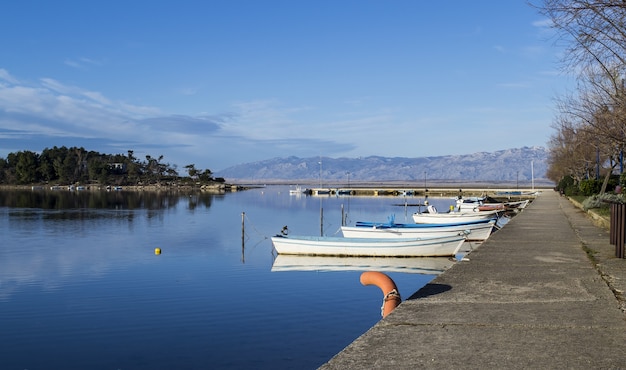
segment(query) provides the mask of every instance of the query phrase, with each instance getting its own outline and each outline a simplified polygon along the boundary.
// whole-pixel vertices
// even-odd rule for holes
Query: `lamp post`
[[[319,177],[320,187],[320,191],[322,187],[322,163],[321,158],[320,156],[320,161],[318,163],[320,167]]]
[[[320,236],[324,236],[323,216],[322,198],[320,196]],[[320,167],[319,182],[320,180],[320,187],[319,191],[320,191],[322,190],[322,161],[320,156],[320,161],[318,162]],[[318,196],[319,194],[319,192],[318,191]]]
[[[534,192],[535,188],[535,161],[530,161],[530,176],[532,185],[532,189]]]
[[[428,204],[428,193],[427,195],[428,190],[426,186],[426,171],[424,171],[424,203],[425,205]]]

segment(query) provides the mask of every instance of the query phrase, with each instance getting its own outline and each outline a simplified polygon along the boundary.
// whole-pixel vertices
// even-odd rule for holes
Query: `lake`
[[[358,278],[364,269],[383,269],[395,282],[404,300],[456,261],[448,258],[369,259],[277,259],[270,238],[287,225],[291,235],[338,235],[343,217],[349,224],[359,221],[385,221],[393,214],[397,222],[412,222],[410,218],[421,198],[405,197],[293,196],[285,186],[272,186],[225,194],[35,190],[0,192],[0,369],[313,369],[323,364],[381,319],[382,292],[376,286],[362,286]],[[455,202],[446,198],[430,198],[430,203],[443,210]]]

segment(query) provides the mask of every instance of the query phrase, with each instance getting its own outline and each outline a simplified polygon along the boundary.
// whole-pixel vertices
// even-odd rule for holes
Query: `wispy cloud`
[[[102,62],[91,59],[89,58],[82,57],[73,59],[69,58],[65,59],[64,64],[70,67],[80,69],[86,69],[91,66],[102,66],[103,64]]]
[[[22,145],[19,150],[25,149],[39,151],[46,147],[77,145],[81,142],[94,145],[87,149],[105,152],[133,149],[139,154],[159,150],[168,150],[170,160],[189,163],[203,157],[206,163],[217,156],[221,158],[236,158],[243,153],[255,153],[271,157],[278,155],[317,155],[322,151],[330,154],[353,149],[355,144],[323,138],[328,135],[311,135],[317,129],[325,131],[346,122],[320,122],[316,127],[305,125],[311,120],[301,119],[302,115],[310,111],[311,107],[287,107],[276,99],[244,101],[233,104],[230,112],[218,114],[206,114],[195,116],[176,114],[167,114],[155,107],[136,105],[112,99],[98,92],[67,84],[51,78],[41,78],[33,84],[22,83],[5,70],[0,70],[0,142],[4,149]],[[4,145],[11,139],[12,146]]]
[[[4,69],[0,69],[0,84],[6,84],[4,83],[14,84],[18,84],[19,82],[17,79],[12,76],[9,72]]]
[[[143,119],[137,122],[141,125],[144,125],[152,130],[155,130],[163,132],[171,132],[175,133],[192,132],[195,134],[203,135],[218,132],[220,128],[219,120],[211,117],[192,117],[181,115],[173,115],[171,116],[155,117]]]
[[[532,22],[532,24],[534,27],[541,28],[550,28],[554,25],[553,24],[552,20],[548,18],[546,18]]]

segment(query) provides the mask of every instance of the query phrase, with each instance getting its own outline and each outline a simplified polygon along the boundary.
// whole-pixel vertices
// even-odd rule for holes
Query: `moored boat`
[[[415,223],[422,224],[440,224],[464,222],[491,219],[498,219],[498,210],[474,212],[455,212],[455,211],[443,213],[439,213],[433,208],[428,207],[429,212],[418,212],[413,214],[412,217]]]
[[[504,211],[506,208],[505,204],[501,203],[485,203],[487,204],[482,204],[478,206],[475,210],[476,212],[495,211]]]
[[[302,195],[304,194],[304,190],[300,187],[302,186],[297,185],[294,189],[290,189],[289,191],[290,195]]]
[[[524,201],[508,202],[504,203],[505,207],[509,210],[524,209],[530,202],[530,200],[522,200]]]
[[[484,241],[489,237],[494,227],[496,221],[493,219],[485,219],[476,221],[452,223],[446,224],[409,224],[362,222],[358,222],[353,226],[342,226],[341,229],[344,237],[363,238],[399,238],[451,236],[456,235],[462,232],[467,234],[467,241]]]
[[[456,208],[458,212],[464,213],[468,213],[490,211],[507,211],[523,209],[529,204],[530,200],[507,202],[486,202],[488,198],[480,197],[473,197],[469,198],[458,198],[456,201]]]
[[[470,197],[468,198],[458,198],[456,201],[456,208],[458,212],[478,212],[478,206],[482,205],[486,198],[482,197]]]
[[[441,237],[408,237],[386,238],[355,238],[341,237],[276,235],[271,239],[277,254],[336,256],[365,256],[388,257],[421,257],[454,256],[458,251],[465,240],[465,235],[457,235]]]

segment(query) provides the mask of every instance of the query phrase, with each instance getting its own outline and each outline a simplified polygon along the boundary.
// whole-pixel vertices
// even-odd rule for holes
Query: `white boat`
[[[456,208],[458,212],[464,213],[468,213],[490,211],[496,211],[517,210],[525,208],[529,204],[530,200],[526,200],[513,202],[485,202],[486,198],[471,197],[469,198],[460,198],[456,200]]]
[[[294,188],[289,190],[290,195],[301,195],[305,192],[304,191],[299,185]]]
[[[447,237],[437,237],[431,238],[421,237],[377,238],[358,238],[311,236],[289,236],[277,235],[271,239],[277,254],[306,255],[347,256],[406,257],[421,257],[454,256],[458,251],[465,240],[465,235],[455,235]]]
[[[522,200],[524,201],[510,202],[505,202],[504,204],[507,209],[511,209],[515,210],[516,209],[524,209],[530,202],[530,200]]]
[[[413,214],[412,217],[415,223],[422,224],[444,224],[492,219],[497,219],[500,211],[496,210],[492,211],[468,212],[454,212],[438,213],[432,205],[427,208],[429,212],[418,212]]]
[[[385,223],[357,222],[355,226],[340,226],[344,237],[359,238],[400,238],[453,236],[457,235],[461,232],[467,232],[467,241],[484,241],[490,236],[496,221],[487,219],[483,220],[445,224],[407,224]]]
[[[470,197],[466,198],[458,198],[456,201],[456,209],[458,212],[465,213],[469,212],[471,213],[475,212],[479,212],[479,207],[483,205],[486,198],[484,197]]]
[[[325,256],[287,255],[279,254],[275,259],[271,269],[272,272],[307,271],[327,272],[334,271],[372,271],[437,275],[442,273],[456,263],[456,259],[443,257],[416,257],[412,258],[400,257],[347,257]]]

